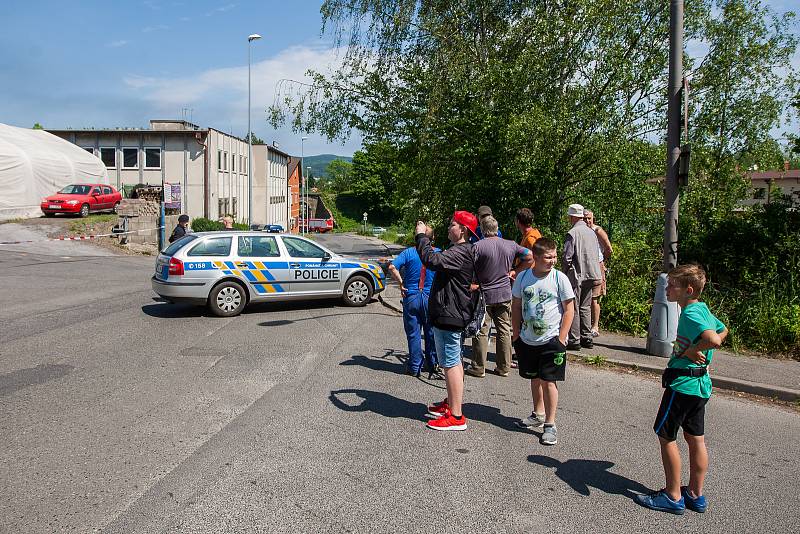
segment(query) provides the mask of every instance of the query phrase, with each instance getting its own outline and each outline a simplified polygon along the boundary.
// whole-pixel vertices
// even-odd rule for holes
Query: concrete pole
[[[668,94],[665,199],[665,222],[663,244],[663,272],[658,277],[648,331],[646,350],[650,354],[665,357],[670,357],[677,332],[678,307],[676,303],[668,301],[666,292],[667,280],[667,272],[677,264],[677,251],[678,237],[677,232],[679,201],[678,178],[678,168],[680,152],[681,103],[683,36],[683,0],[670,0],[670,16]]]
[[[677,253],[678,237],[677,232],[679,205],[678,174],[678,163],[680,155],[681,101],[681,91],[683,75],[682,59],[683,49],[683,0],[670,0],[670,36],[667,129],[667,150],[665,196],[665,223],[663,247],[663,271],[667,272],[677,265]]]

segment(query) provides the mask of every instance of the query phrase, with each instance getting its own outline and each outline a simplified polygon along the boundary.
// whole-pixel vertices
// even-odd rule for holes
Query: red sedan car
[[[114,188],[106,184],[72,184],[65,187],[57,193],[43,199],[40,207],[45,216],[50,217],[58,213],[78,214],[82,217],[86,217],[92,212],[108,211],[115,212],[122,198],[121,193]]]

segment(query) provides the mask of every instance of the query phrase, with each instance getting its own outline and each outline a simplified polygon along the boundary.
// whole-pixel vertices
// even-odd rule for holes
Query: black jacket
[[[186,228],[178,224],[173,231],[169,238],[169,242],[171,243],[185,236],[187,232]]]
[[[428,314],[432,325],[447,330],[462,330],[470,321],[478,300],[478,292],[470,292],[469,288],[474,278],[474,258],[472,244],[467,242],[454,245],[443,251],[438,253],[433,250],[430,240],[425,234],[418,234],[416,238],[417,250],[421,260],[426,268],[436,272],[428,303]]]

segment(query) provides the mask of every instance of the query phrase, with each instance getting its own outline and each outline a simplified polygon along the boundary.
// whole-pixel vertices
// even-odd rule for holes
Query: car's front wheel
[[[81,208],[79,213],[80,217],[86,217],[90,214],[90,209],[88,204],[82,204]]]
[[[216,315],[222,317],[232,317],[241,313],[246,305],[247,297],[244,289],[240,284],[230,281],[226,281],[216,286],[211,292],[208,299],[208,306],[211,312]]]
[[[348,306],[358,307],[366,305],[371,299],[373,292],[372,285],[368,279],[360,275],[356,275],[349,279],[346,284],[344,289],[343,296],[344,303]]]
[[[120,202],[116,202],[113,207],[112,211],[115,215],[116,214],[118,213],[118,209],[120,204]]]

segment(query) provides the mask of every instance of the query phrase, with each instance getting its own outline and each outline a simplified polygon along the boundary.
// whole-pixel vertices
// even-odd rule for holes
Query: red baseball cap
[[[453,216],[453,220],[462,225],[466,227],[477,237],[476,231],[478,223],[475,215],[470,212],[466,211],[455,211]]]

